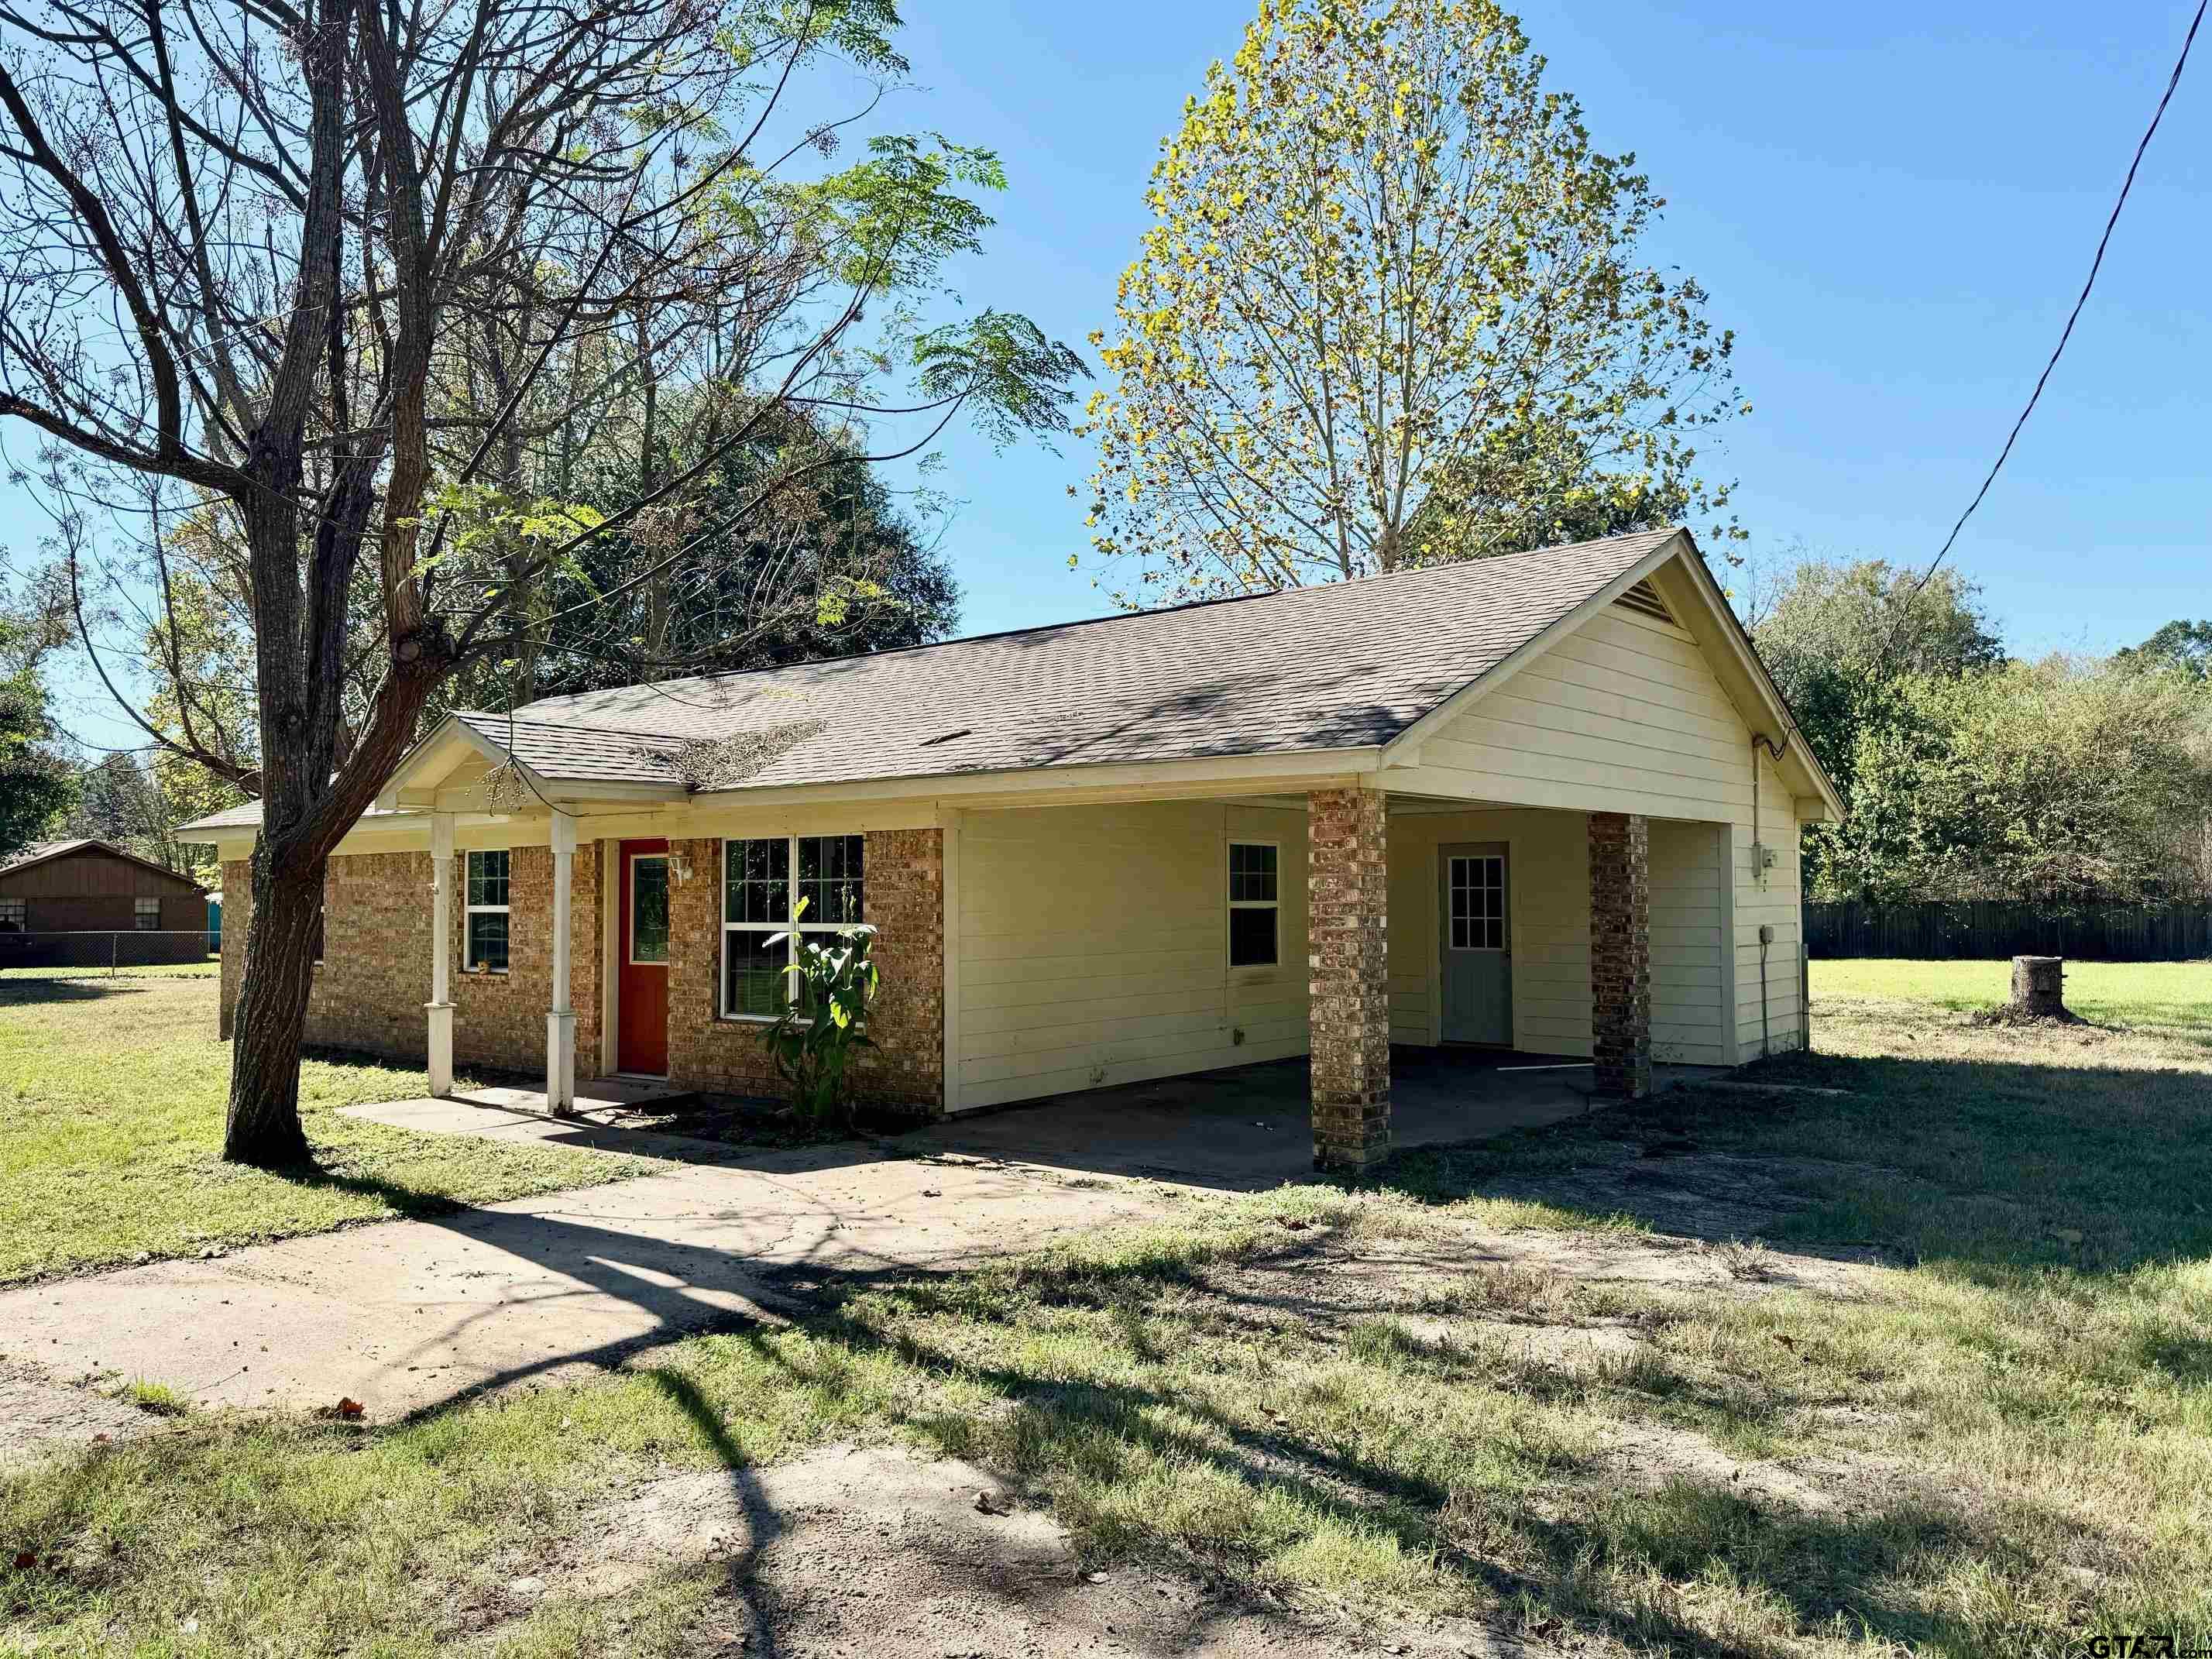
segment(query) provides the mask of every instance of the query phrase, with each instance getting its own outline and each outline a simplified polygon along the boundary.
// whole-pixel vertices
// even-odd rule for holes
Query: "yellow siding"
[[[1763,840],[1777,854],[1771,870],[1754,869],[1750,731],[1692,637],[1680,628],[1613,607],[1557,642],[1425,741],[1401,787],[1444,791],[1502,805],[1644,813],[1653,820],[1654,1041],[1662,1057],[1724,1063],[1756,1057],[1762,1046],[1759,926],[1775,928],[1766,962],[1767,1012],[1777,1048],[1801,1043],[1797,827],[1792,799],[1770,762],[1759,775]],[[1723,826],[1733,881],[1723,890],[1716,879]],[[1516,1042],[1534,1046],[1519,1027],[1520,963],[1516,962]],[[1714,948],[1718,938],[1733,933],[1733,961]],[[1579,1035],[1587,1052],[1587,984]]]
[[[1304,812],[1202,802],[1153,803],[962,813],[958,824],[953,1107],[971,1108],[1301,1054],[1307,1045],[1305,821]],[[1270,969],[1227,968],[1226,847],[1231,839],[1273,841],[1279,848],[1279,963]]]
[[[1439,848],[1462,842],[1504,842],[1507,847],[1514,1047],[1530,1052],[1585,1056],[1591,1052],[1589,941],[1588,836],[1583,815],[1538,811],[1395,811],[1389,818],[1389,946],[1392,1037],[1395,1042],[1430,1045],[1440,1040]]]
[[[1725,920],[1721,888],[1724,825],[1655,819],[1650,825],[1652,1036],[1654,1058],[1662,1062],[1712,1065],[1735,1064],[1734,1011],[1725,1008],[1728,994],[1722,943]]]
[[[1739,1057],[1745,1061],[1763,1053],[1760,923],[1773,927],[1774,942],[1766,948],[1764,996],[1773,1048],[1778,1053],[1802,1046],[1799,832],[1792,803],[1772,765],[1762,757],[1759,809],[1764,840],[1777,855],[1774,866],[1761,872],[1754,868],[1748,811],[1732,831],[1736,873],[1735,914]]]

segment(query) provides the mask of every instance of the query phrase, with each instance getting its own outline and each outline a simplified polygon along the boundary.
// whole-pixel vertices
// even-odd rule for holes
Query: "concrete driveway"
[[[549,1141],[667,1158],[667,1173],[465,1211],[449,1219],[388,1222],[235,1251],[220,1258],[165,1262],[0,1291],[4,1352],[67,1376],[105,1372],[165,1382],[204,1403],[324,1406],[349,1396],[386,1419],[477,1390],[591,1370],[642,1346],[791,1309],[819,1276],[964,1267],[1172,1208],[1179,1188],[1258,1190],[1311,1173],[1304,1061],[1290,1061],[1069,1097],[921,1130],[896,1139],[765,1153],[455,1101],[418,1101],[351,1109],[416,1131]],[[1397,1061],[1395,1117],[1401,1146],[1466,1139],[1589,1110],[1587,1068],[1542,1069],[1538,1059],[1413,1051]]]
[[[410,1128],[605,1147],[672,1159],[667,1173],[464,1211],[449,1219],[392,1221],[234,1251],[221,1258],[163,1262],[0,1291],[0,1349],[66,1377],[105,1371],[168,1383],[201,1403],[325,1406],[350,1396],[385,1419],[474,1390],[589,1371],[649,1343],[788,1310],[817,1276],[963,1266],[1045,1244],[1059,1235],[1139,1218],[1170,1200],[1144,1182],[1070,1185],[1068,1176],[918,1147],[902,1156],[861,1143],[760,1154],[696,1140],[571,1126],[532,1115],[429,1100],[353,1109]]]

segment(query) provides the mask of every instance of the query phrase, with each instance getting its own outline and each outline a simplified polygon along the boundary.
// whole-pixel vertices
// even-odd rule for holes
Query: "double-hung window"
[[[465,904],[464,969],[469,971],[507,972],[509,963],[509,852],[501,849],[469,852],[465,854]]]
[[[797,938],[771,939],[790,932],[796,915],[798,933],[830,933],[863,921],[865,836],[735,838],[724,842],[724,911],[721,1012],[725,1018],[775,1018],[797,995]]]
[[[1279,847],[1274,843],[1232,842],[1229,845],[1229,963],[1231,968],[1276,964],[1279,960]]]
[[[27,901],[21,899],[0,899],[0,933],[22,933],[27,930]]]
[[[161,920],[161,899],[157,896],[137,898],[134,902],[134,921],[137,931],[159,931]]]

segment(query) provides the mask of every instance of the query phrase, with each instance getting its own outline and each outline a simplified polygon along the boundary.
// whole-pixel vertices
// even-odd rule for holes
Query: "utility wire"
[[[2104,228],[2087,277],[2053,350],[2000,452],[1972,499],[1959,517],[1941,550],[1911,588],[1906,603],[1917,599],[1942,565],[1966,523],[1989,492],[2044,391],[2090,296],[2115,228],[2130,192],[2142,161],[2178,87],[2191,50],[2206,14],[2207,0],[2200,1],[2167,82],[2142,137],[2136,147],[2118,196]],[[1905,613],[1900,610],[1898,623],[1893,625],[1892,648]]]

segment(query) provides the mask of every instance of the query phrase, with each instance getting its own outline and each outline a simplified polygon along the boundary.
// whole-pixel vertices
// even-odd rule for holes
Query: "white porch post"
[[[553,857],[553,910],[550,1002],[547,1027],[547,1109],[559,1115],[572,1115],[574,1104],[575,1015],[570,1005],[571,910],[574,860],[577,845],[576,819],[570,814],[556,810],[552,812],[550,842]]]
[[[453,1006],[450,998],[449,959],[451,946],[452,889],[454,878],[454,816],[447,812],[433,812],[431,818],[431,851],[433,861],[433,912],[432,999],[426,1007],[428,1024],[428,1065],[430,1096],[439,1098],[451,1097],[453,1079]]]

